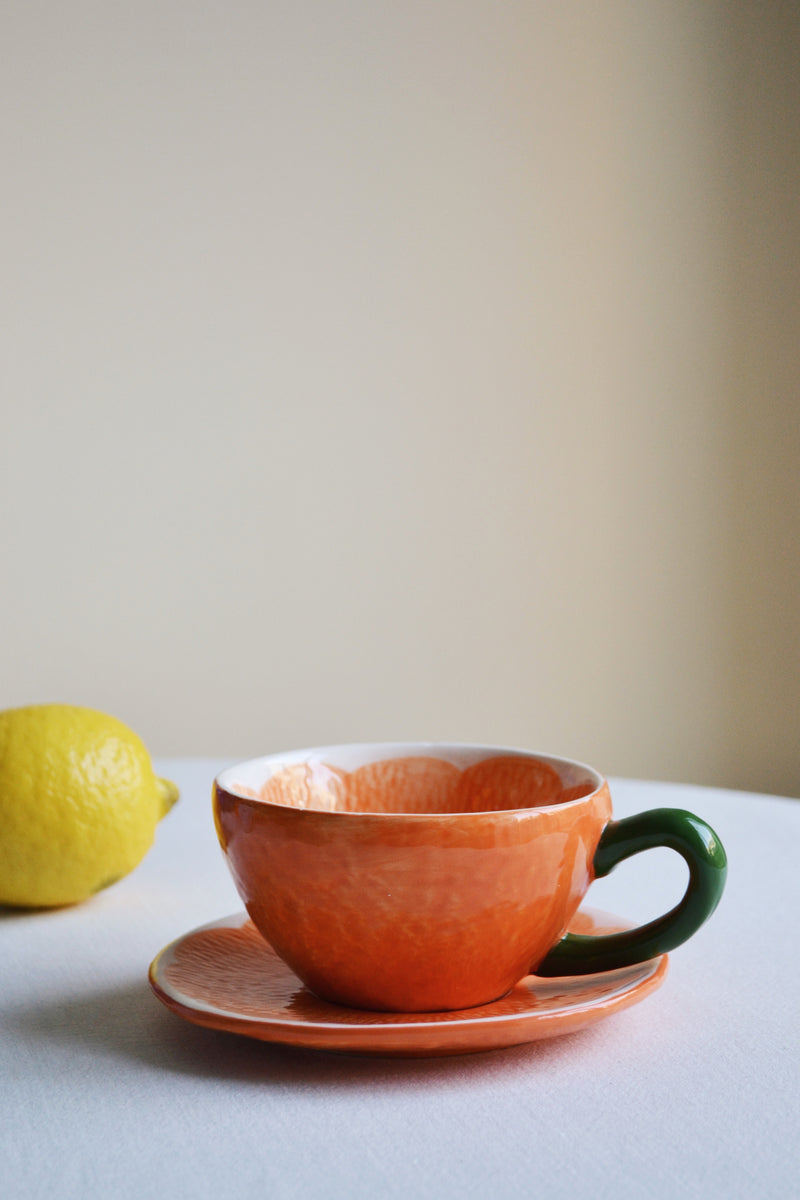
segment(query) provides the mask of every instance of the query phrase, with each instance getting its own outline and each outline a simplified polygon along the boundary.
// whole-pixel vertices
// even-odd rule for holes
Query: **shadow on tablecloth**
[[[601,1035],[599,1027],[514,1048],[447,1057],[413,1059],[360,1056],[282,1046],[191,1025],[161,1007],[145,981],[135,981],[118,988],[36,1004],[8,1015],[4,1023],[18,1037],[34,1043],[43,1039],[73,1049],[82,1047],[87,1055],[126,1059],[160,1071],[256,1084],[275,1083],[291,1086],[398,1086],[429,1081],[456,1083],[511,1070],[543,1070],[564,1056],[580,1052]]]

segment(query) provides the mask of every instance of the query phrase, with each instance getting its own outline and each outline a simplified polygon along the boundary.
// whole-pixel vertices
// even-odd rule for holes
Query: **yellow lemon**
[[[157,823],[179,797],[176,785],[155,776],[146,748],[136,734],[115,718],[87,708],[50,703],[0,711],[0,904],[29,907],[48,907],[77,903],[129,873],[139,863],[152,844]]]

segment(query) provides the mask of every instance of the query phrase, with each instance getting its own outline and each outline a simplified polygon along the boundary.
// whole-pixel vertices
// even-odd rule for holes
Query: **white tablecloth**
[[[46,913],[0,912],[0,1088],[0,1195],[10,1200],[105,1197],[236,1198],[498,1197],[687,1198],[800,1196],[800,960],[795,923],[800,915],[800,802],[734,792],[631,781],[611,781],[617,816],[657,806],[688,807],[710,822],[729,851],[729,882],[719,910],[690,943],[674,952],[665,984],[641,1003],[575,1035],[466,1057],[416,1060],[371,1059],[278,1047],[189,1025],[162,1007],[147,986],[147,967],[160,948],[189,929],[242,909],[216,841],[210,809],[210,782],[224,763],[209,760],[160,762],[157,769],[178,783],[183,798],[160,826],[155,847],[133,875],[80,907]],[[660,849],[630,861],[591,888],[590,904],[640,921],[667,909],[681,893],[687,869],[678,857]]]

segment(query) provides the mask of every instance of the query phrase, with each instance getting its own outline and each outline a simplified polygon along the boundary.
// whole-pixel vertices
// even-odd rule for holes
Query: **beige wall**
[[[157,755],[249,755],[318,741],[423,737],[515,743],[583,757],[607,771],[799,793],[798,434],[798,16],[745,4],[591,3],[181,3],[51,4],[3,6],[2,91],[2,508],[4,583],[0,597],[0,707],[50,698],[105,707],[137,727]]]

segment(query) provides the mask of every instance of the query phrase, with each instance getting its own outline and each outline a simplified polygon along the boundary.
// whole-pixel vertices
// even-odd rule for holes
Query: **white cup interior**
[[[419,743],[361,743],[316,747],[269,755],[243,762],[223,770],[217,778],[218,784],[228,792],[246,797],[260,790],[268,780],[288,767],[303,763],[322,764],[349,772],[371,763],[402,757],[431,757],[444,760],[462,769],[484,760],[498,756],[532,758],[545,762],[556,770],[566,789],[589,783],[592,792],[602,786],[603,778],[591,766],[570,760],[520,749],[468,744]]]

